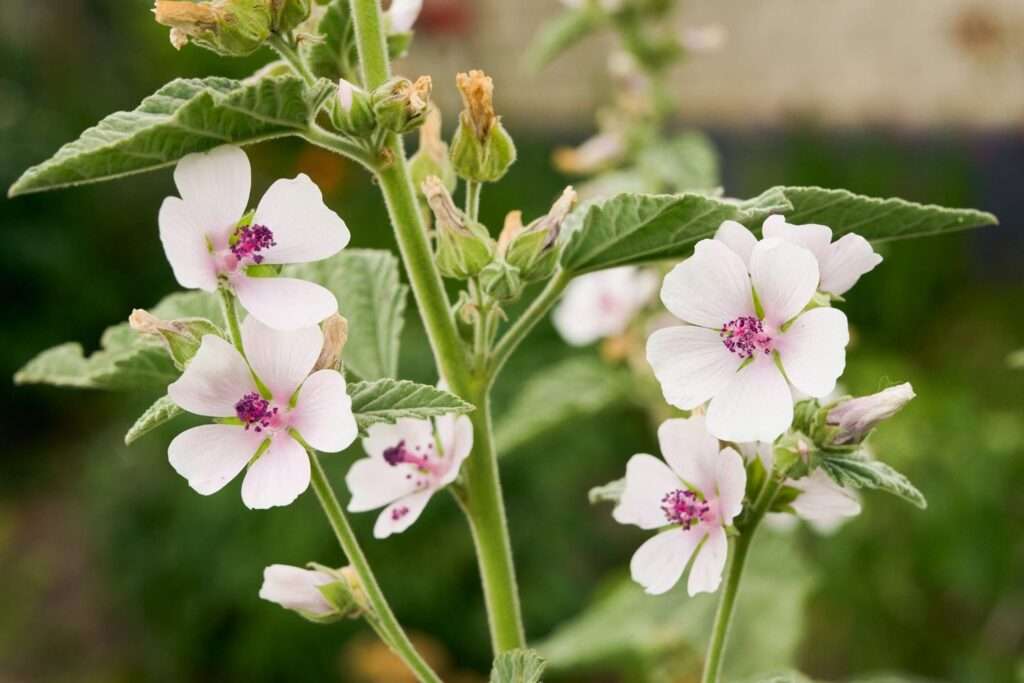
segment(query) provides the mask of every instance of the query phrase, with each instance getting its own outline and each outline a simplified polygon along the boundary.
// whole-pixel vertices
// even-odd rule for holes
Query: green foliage
[[[588,495],[588,499],[591,504],[595,504],[609,502],[618,504],[625,490],[626,481],[624,477],[590,489]]]
[[[718,155],[710,139],[701,131],[687,131],[668,140],[661,140],[644,148],[637,157],[636,163],[638,171],[652,182],[657,187],[667,188],[676,192],[711,192],[720,186],[721,182]]]
[[[399,268],[397,258],[386,250],[346,249],[331,258],[317,262],[288,266],[283,274],[319,283],[334,293],[337,298],[340,312],[349,322],[349,336],[343,355],[344,366],[364,380],[398,376],[399,337],[403,326],[408,287],[399,284]]]
[[[140,438],[184,412],[181,408],[174,403],[168,396],[163,396],[155,401],[135,422],[124,437],[125,445],[131,445]]]
[[[311,43],[307,53],[309,64],[315,75],[334,81],[343,78],[352,82],[358,82],[357,69],[358,55],[354,37],[354,27],[350,13],[348,0],[333,0],[328,4],[317,28],[321,40]]]
[[[363,432],[375,423],[392,423],[402,418],[424,419],[449,414],[463,414],[472,411],[474,407],[451,393],[434,387],[405,380],[383,379],[370,382],[362,382],[349,385],[348,391],[352,399],[352,407],[359,429]]]
[[[311,90],[297,77],[287,76],[249,81],[239,81],[218,77],[173,80],[145,100],[134,111],[114,113],[83,133],[79,139],[62,147],[52,158],[27,170],[9,190],[11,196],[94,182],[157,169],[172,165],[186,154],[203,151],[228,143],[243,145],[303,131],[335,87],[323,80]]]
[[[543,25],[526,53],[526,63],[532,70],[537,71],[552,61],[563,52],[579,42],[605,23],[606,15],[589,3],[583,3],[581,7],[563,12]]]
[[[496,657],[490,679],[490,683],[540,683],[545,667],[545,663],[535,650],[518,649],[502,653]]]
[[[833,480],[840,486],[881,490],[895,495],[922,509],[927,507],[926,499],[920,491],[911,483],[907,477],[885,463],[856,454],[848,455],[827,454],[820,457],[820,465]]]

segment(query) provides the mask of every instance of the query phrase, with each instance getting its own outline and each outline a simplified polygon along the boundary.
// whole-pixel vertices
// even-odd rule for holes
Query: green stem
[[[720,597],[705,660],[702,683],[719,683],[724,654],[739,587],[746,560],[756,529],[771,506],[784,483],[786,477],[769,473],[755,501],[743,519],[739,535],[732,539],[724,584]]]
[[[467,180],[465,188],[466,195],[465,200],[465,212],[470,220],[474,221],[478,221],[481,191],[483,184],[477,181]]]
[[[268,43],[308,85],[314,85],[316,80],[313,74],[309,69],[304,60],[288,39],[278,34],[274,33],[268,39]]]
[[[383,639],[403,661],[422,683],[441,683],[441,679],[421,657],[398,622],[387,601],[330,484],[315,452],[309,451],[312,485],[339,543],[349,562],[359,578],[361,586],[369,602],[376,628]]]
[[[238,319],[235,296],[230,290],[225,287],[220,287],[218,291],[220,295],[220,300],[222,313],[228,326],[229,339],[238,351],[245,357],[240,327]]]
[[[356,161],[369,171],[374,172],[376,168],[375,160],[366,149],[352,140],[333,133],[314,123],[301,135],[308,142],[340,154]]]

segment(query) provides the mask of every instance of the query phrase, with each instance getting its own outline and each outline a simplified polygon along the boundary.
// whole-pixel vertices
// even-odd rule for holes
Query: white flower
[[[827,422],[838,427],[838,431],[833,442],[840,445],[860,442],[881,422],[891,417],[916,396],[910,383],[904,383],[871,395],[839,401],[828,413]]]
[[[861,276],[870,271],[881,262],[882,258],[862,236],[850,232],[833,243],[831,228],[817,224],[795,225],[787,223],[782,215],[771,215],[763,221],[762,230],[764,239],[777,238],[808,249],[817,260],[820,278],[817,290],[839,297],[852,288]],[[715,238],[729,246],[749,265],[751,252],[758,240],[745,226],[733,221],[725,221],[716,232]]]
[[[790,505],[797,516],[809,522],[817,530],[822,533],[830,533],[848,519],[861,513],[861,505],[859,495],[854,491],[841,487],[824,471],[820,468],[803,478],[787,481],[786,485],[796,489],[800,492],[797,497]]]
[[[793,387],[816,398],[831,392],[845,365],[845,348],[849,339],[846,315],[828,306],[804,310],[814,296],[819,278],[817,262],[808,250],[777,239],[766,239],[753,246],[749,258],[749,272],[742,258],[719,240],[703,240],[697,244],[694,255],[676,266],[665,278],[660,296],[668,310],[688,324],[655,331],[648,339],[647,355],[668,403],[689,411],[711,400],[707,412],[707,430],[722,440],[736,442],[773,441],[790,426],[793,416]]]
[[[374,526],[374,537],[382,539],[405,530],[416,521],[434,493],[455,481],[462,463],[470,453],[473,443],[473,427],[467,416],[446,415],[435,420],[399,419],[396,424],[373,424],[362,444],[369,457],[356,461],[346,476],[346,483],[353,496],[347,508],[352,512],[362,512],[384,507]]]
[[[741,511],[746,483],[746,474],[741,456],[731,446],[720,450],[719,441],[708,433],[702,415],[684,419],[671,419],[662,424],[658,432],[660,446],[665,462],[646,454],[634,455],[627,464],[625,489],[613,515],[617,522],[636,525],[644,529],[660,529],[672,526],[647,541],[635,552],[630,565],[632,578],[651,594],[663,594],[677,583],[692,558],[693,562],[688,581],[688,591],[691,596],[701,592],[713,592],[718,589],[726,560],[728,544],[725,530]]]
[[[168,450],[170,464],[199,493],[206,496],[218,491],[248,466],[242,485],[242,500],[248,508],[259,509],[290,504],[310,485],[310,463],[304,446],[292,435],[293,431],[312,447],[325,452],[340,452],[354,441],[358,433],[343,375],[333,369],[311,372],[323,346],[323,335],[317,326],[290,331],[275,331],[251,316],[242,324],[242,338],[249,364],[231,344],[217,336],[205,335],[199,350],[180,378],[168,387],[168,396],[178,405],[191,413],[236,422],[204,425],[187,430],[173,439]],[[262,395],[260,385],[270,392]]]
[[[567,288],[564,296],[553,315],[553,322],[560,335],[570,344],[577,346],[587,345],[605,337],[613,336],[624,332],[633,318],[652,298],[657,288],[657,278],[651,271],[629,266],[625,266],[584,275],[572,281]]]
[[[410,32],[422,9],[423,0],[392,0],[390,7],[384,14],[388,27],[388,33],[393,34]]]
[[[263,582],[259,592],[259,598],[276,603],[285,608],[317,617],[326,616],[338,611],[325,597],[318,587],[337,582],[338,579],[324,572],[286,565],[275,564],[264,568]]]
[[[187,155],[179,161],[173,175],[181,197],[166,197],[159,212],[160,238],[176,279],[182,287],[214,292],[221,283],[229,285],[249,313],[274,329],[293,329],[314,325],[338,310],[334,294],[317,284],[293,278],[249,275],[253,266],[310,262],[330,257],[345,247],[351,237],[344,221],[324,204],[319,188],[303,173],[291,180],[281,179],[272,184],[257,206],[250,223],[240,226],[248,205],[251,181],[249,162],[243,150],[232,146],[223,146],[206,153]]]

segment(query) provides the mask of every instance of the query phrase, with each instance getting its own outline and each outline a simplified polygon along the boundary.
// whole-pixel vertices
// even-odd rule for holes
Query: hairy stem
[[[314,76],[302,58],[289,40],[277,33],[270,35],[267,42],[289,65],[308,85],[313,85],[316,81]]]
[[[316,453],[312,449],[309,453],[311,465],[311,481],[315,492],[343,551],[358,577],[371,608],[376,629],[385,642],[416,676],[421,683],[441,683],[441,679],[421,657],[396,619],[376,579],[342,508],[328,480]]]
[[[477,181],[467,180],[465,188],[465,212],[470,220],[477,221],[479,214],[480,199],[482,187],[482,183]]]

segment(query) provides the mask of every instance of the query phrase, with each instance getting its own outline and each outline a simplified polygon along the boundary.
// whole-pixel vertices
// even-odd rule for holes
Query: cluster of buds
[[[493,107],[493,80],[481,71],[473,70],[467,73],[458,73],[456,81],[464,103],[464,108],[459,117],[459,125],[452,141],[451,158],[458,175],[467,180],[477,182],[494,182],[501,178],[516,159],[516,150],[511,137],[504,128]]]
[[[190,42],[225,56],[244,56],[250,54],[263,45],[272,33],[289,31],[304,21],[311,12],[311,0],[207,0],[203,2],[176,0],[156,0],[154,11],[157,23],[170,27],[170,41],[178,50]]]
[[[129,324],[132,329],[140,334],[158,339],[162,344],[178,369],[183,370],[198,351],[204,336],[211,335],[222,337],[222,333],[214,323],[202,318],[190,318],[167,321],[161,319],[142,309],[134,309],[129,318]]]
[[[400,77],[392,79],[376,89],[371,95],[371,104],[377,124],[386,130],[401,134],[410,132],[422,125],[427,116],[432,88],[432,82],[430,76],[421,76],[415,81]]]

